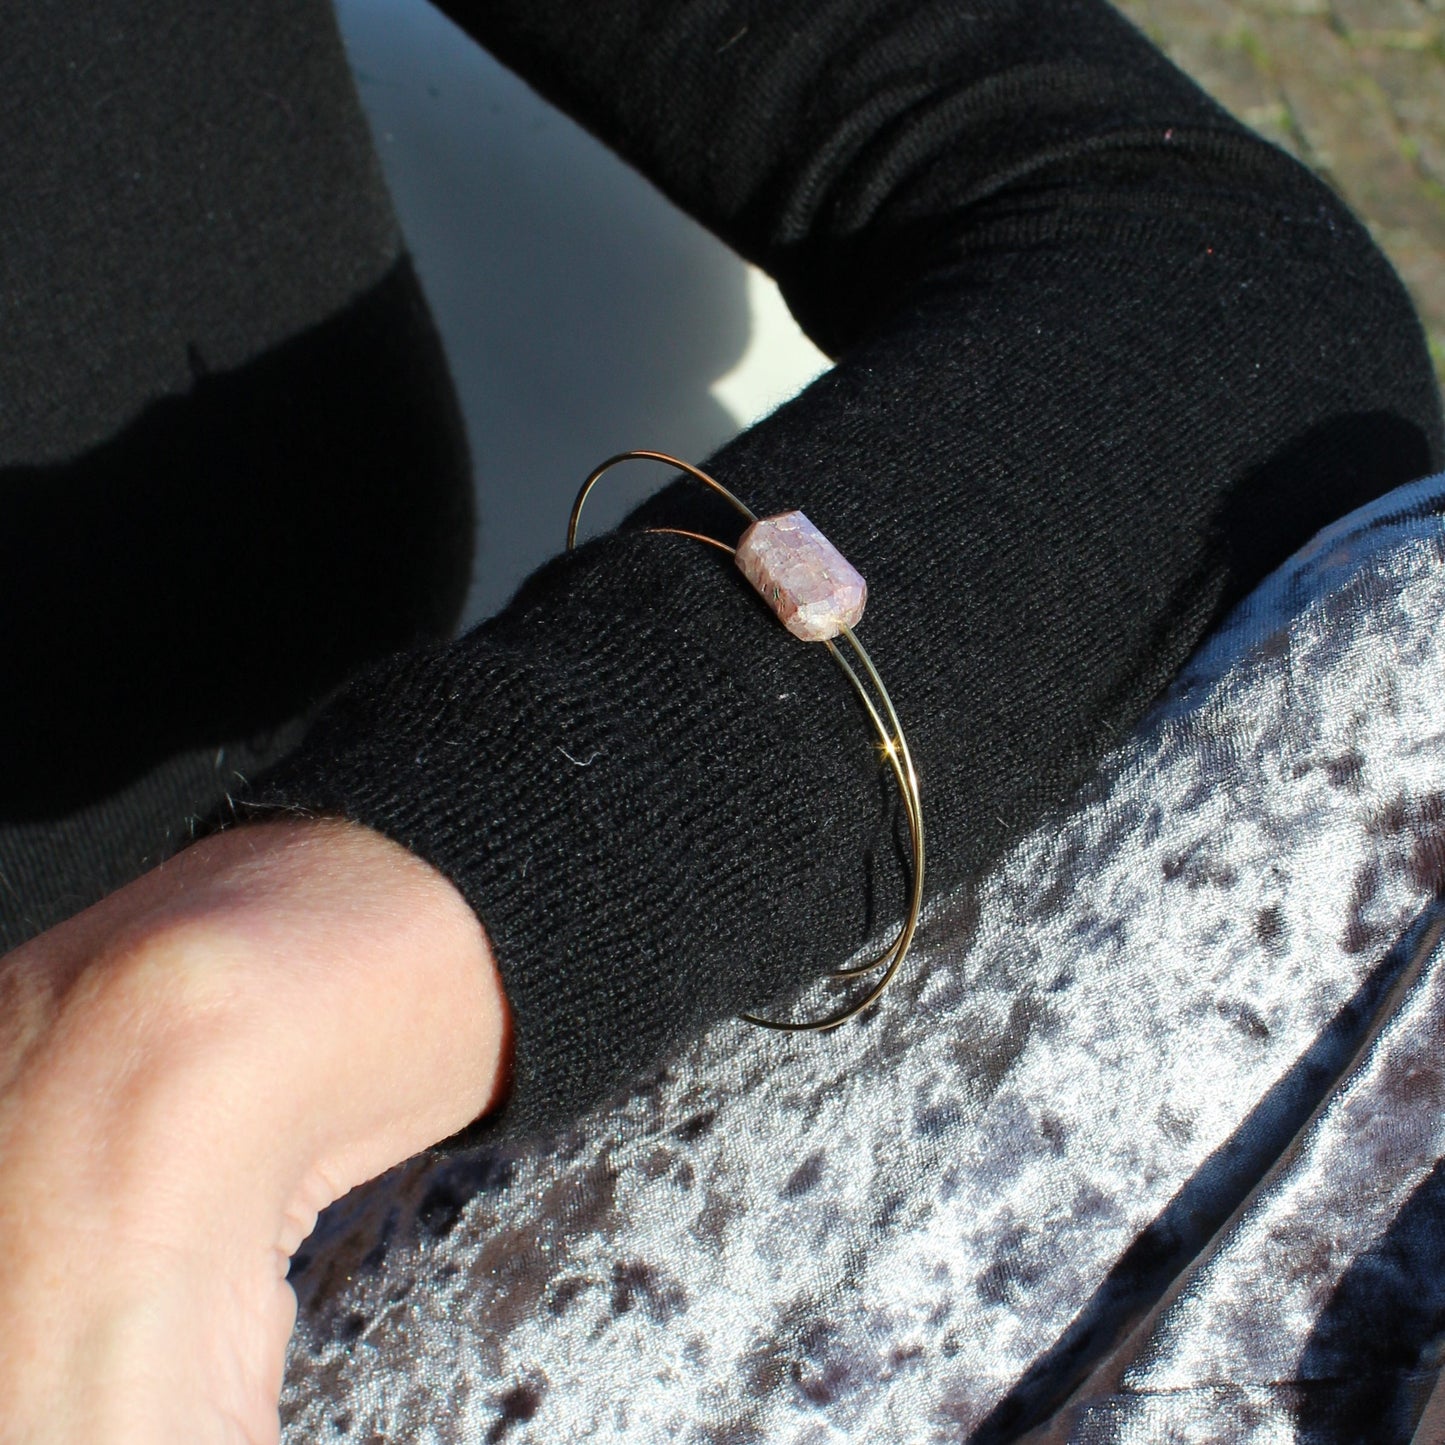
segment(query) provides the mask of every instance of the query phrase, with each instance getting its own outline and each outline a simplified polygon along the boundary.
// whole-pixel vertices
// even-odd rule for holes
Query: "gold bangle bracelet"
[[[909,823],[912,873],[908,913],[897,937],[881,954],[859,965],[834,971],[832,978],[845,980],[884,970],[865,992],[834,1015],[798,1022],[743,1015],[745,1021],[766,1028],[796,1032],[830,1030],[849,1020],[877,1001],[895,977],[913,941],[923,907],[924,839],[919,783],[912,757],[891,699],[869,655],[852,630],[861,617],[867,593],[862,577],[799,511],[762,519],[715,478],[687,462],[655,450],[629,450],[607,459],[588,476],[573,505],[567,532],[567,550],[574,550],[580,517],[589,493],[604,474],[625,461],[655,461],[684,472],[722,497],[747,520],[748,526],[736,548],[713,537],[679,528],[657,527],[646,531],[686,537],[729,553],[787,629],[804,640],[823,642],[863,703],[899,787]],[[844,639],[876,694],[876,703],[857,672],[833,640],[835,636]]]

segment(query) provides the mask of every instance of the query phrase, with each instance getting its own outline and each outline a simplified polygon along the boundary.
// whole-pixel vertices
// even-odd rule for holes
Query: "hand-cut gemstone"
[[[807,642],[837,637],[844,626],[854,627],[863,615],[867,592],[865,580],[800,510],[754,521],[745,531],[736,551],[736,563],[792,634]]]

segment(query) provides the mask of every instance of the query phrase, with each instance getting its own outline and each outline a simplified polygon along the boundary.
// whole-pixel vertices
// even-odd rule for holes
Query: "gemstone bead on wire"
[[[866,581],[802,512],[796,510],[754,521],[743,534],[736,550],[736,564],[793,636],[809,642],[837,637],[845,627],[854,627],[863,615],[867,594]]]

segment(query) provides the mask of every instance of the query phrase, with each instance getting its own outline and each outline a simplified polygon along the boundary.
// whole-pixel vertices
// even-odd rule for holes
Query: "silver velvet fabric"
[[[287,1441],[544,1442],[921,1442],[1034,1438],[1085,1442],[1410,1440],[1434,1384],[1445,1317],[1445,917],[1436,906],[1445,868],[1445,474],[1393,493],[1322,534],[1240,606],[1066,814],[1035,831],[989,876],[937,903],[895,989],[867,1019],[826,1036],[780,1037],[727,1021],[620,1102],[550,1142],[407,1165],[331,1209],[292,1269],[301,1309],[282,1402]]]

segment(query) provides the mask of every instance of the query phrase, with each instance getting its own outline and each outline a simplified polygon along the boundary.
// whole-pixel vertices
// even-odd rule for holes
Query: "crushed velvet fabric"
[[[1445,1316],[1445,918],[1436,905],[1445,870],[1445,475],[1401,489],[1329,529],[1243,602],[1066,815],[1026,838],[989,877],[937,903],[896,988],[865,1021],[826,1036],[781,1037],[727,1022],[626,1098],[545,1144],[413,1162],[332,1208],[292,1268],[301,1308],[282,1402],[286,1441],[459,1442],[917,1442],[1038,1438],[1089,1442],[1409,1440],[1435,1381]]]

